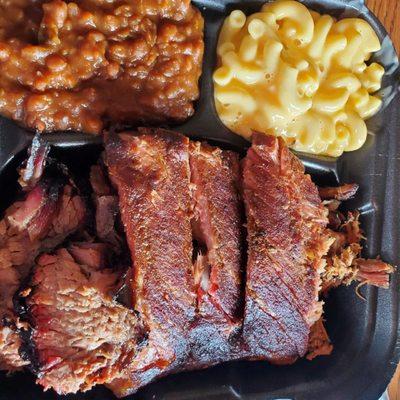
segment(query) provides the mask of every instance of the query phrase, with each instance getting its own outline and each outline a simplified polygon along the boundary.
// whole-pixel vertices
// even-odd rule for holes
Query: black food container
[[[338,288],[330,293],[325,306],[328,332],[334,344],[332,356],[318,358],[312,361],[301,360],[290,366],[274,366],[264,362],[237,362],[227,363],[207,370],[184,373],[164,378],[147,386],[129,400],[284,400],[377,400],[386,388],[400,358],[399,338],[399,275],[397,271],[392,277],[389,291],[366,286],[361,289],[365,302],[355,295],[355,286]],[[361,221],[367,237],[364,257],[375,257],[379,255],[386,261],[400,266],[399,248],[400,244],[400,105],[399,82],[400,72],[397,57],[392,43],[383,27],[361,0],[305,0],[307,6],[338,17],[361,16],[372,25],[382,42],[382,49],[374,58],[386,67],[382,93],[385,105],[378,114],[368,121],[369,136],[366,144],[358,151],[345,154],[337,159],[299,155],[316,182],[323,185],[354,182],[361,186],[355,199],[347,203],[348,208],[361,210]],[[219,30],[224,18],[234,9],[238,8],[248,13],[257,11],[263,3],[235,0],[202,0],[194,2],[205,18],[205,53],[201,86],[201,96],[196,105],[196,114],[183,125],[173,128],[190,136],[205,139],[217,144],[243,152],[248,145],[246,141],[230,132],[219,120],[215,110],[213,98],[212,75],[216,60],[215,48]],[[16,168],[25,155],[32,135],[10,121],[0,118],[0,206],[3,210],[12,200],[17,190]],[[52,152],[79,169],[95,161],[101,149],[101,138],[77,133],[57,133],[46,136],[53,145]],[[11,376],[0,374],[0,400],[45,400],[62,398],[51,391],[44,393],[29,373],[17,373]],[[109,400],[114,398],[111,392],[101,386],[87,393],[65,396],[65,399]]]

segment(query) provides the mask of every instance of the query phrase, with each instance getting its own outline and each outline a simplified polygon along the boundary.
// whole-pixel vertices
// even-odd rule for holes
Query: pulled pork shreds
[[[356,279],[362,283],[364,283],[387,289],[389,286],[389,278],[390,274],[394,272],[394,267],[386,263],[379,259],[369,259],[357,258],[354,263],[357,270]]]
[[[341,186],[335,187],[319,187],[319,194],[322,200],[331,199],[335,199],[341,201],[347,200],[353,197],[356,193],[360,185],[354,183],[352,184],[345,184]]]
[[[319,356],[324,355],[330,355],[333,350],[333,345],[332,345],[328,335],[324,326],[324,321],[322,316],[311,328],[309,339],[308,354],[307,352],[306,358],[310,361]]]
[[[354,196],[358,188],[357,184],[349,184],[336,188],[319,188],[319,194],[324,200],[324,204],[328,212],[329,223],[328,228],[332,241],[326,260],[326,266],[321,275],[322,281],[321,294],[325,294],[332,288],[342,285],[349,285],[356,281],[360,282],[359,286],[365,284],[372,285],[388,289],[390,275],[395,268],[379,259],[368,259],[360,258],[362,250],[361,242],[364,238],[359,221],[359,212],[348,212],[346,217],[339,209],[342,200],[346,200]],[[312,328],[309,341],[309,352],[306,357],[310,360],[320,355],[329,355],[333,349],[321,318]],[[357,290],[357,295],[361,297]]]
[[[349,285],[356,279],[357,273],[357,268],[354,263],[356,259],[360,256],[362,249],[360,242],[363,238],[359,223],[359,212],[349,213],[346,220],[336,211],[341,224],[337,231],[331,230],[330,233],[334,240],[329,250],[326,260],[326,265],[322,275],[322,293],[326,292],[331,288],[336,287],[342,284]]]
[[[343,284],[348,285],[352,283],[356,278],[357,274],[357,269],[354,263],[360,251],[361,246],[357,244],[352,244],[341,249],[338,253],[327,258],[326,267],[322,277],[323,284],[322,285],[322,293],[326,292],[330,289]]]
[[[352,212],[348,212],[346,217],[339,211],[340,201],[333,199],[324,203],[329,213],[329,222],[330,234],[333,239],[333,241],[326,258],[326,267],[322,274],[322,280],[321,293],[325,293],[330,289],[342,285],[350,285],[353,281],[358,281],[362,284],[368,284],[384,288],[389,288],[389,276],[395,269],[391,266],[378,259],[365,259],[360,257],[363,248],[360,242],[365,238],[361,229],[359,219],[360,215],[358,211]],[[331,190],[329,196],[344,199],[344,195],[341,197]],[[342,193],[347,191],[343,189],[336,192]],[[353,187],[356,185],[344,185],[349,186]]]

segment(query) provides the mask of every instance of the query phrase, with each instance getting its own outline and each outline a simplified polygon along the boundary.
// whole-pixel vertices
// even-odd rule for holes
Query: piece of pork
[[[254,133],[252,145],[243,163],[243,179],[244,199],[247,217],[248,249],[245,315],[243,331],[243,337],[253,358],[264,358],[276,363],[292,362],[306,353],[311,326],[322,316],[322,304],[319,300],[320,274],[324,266],[323,256],[327,253],[331,240],[325,229],[328,223],[327,214],[319,196],[317,187],[313,184],[309,176],[305,174],[303,165],[287,148],[282,139],[262,134]]]
[[[319,194],[322,200],[333,199],[341,201],[348,200],[354,197],[357,192],[360,186],[352,182],[352,184],[345,184],[340,186],[334,187],[319,187]]]
[[[386,263],[379,259],[366,259],[361,257],[363,247],[361,243],[364,238],[359,219],[360,213],[356,211],[343,214],[336,206],[336,210],[330,210],[330,215],[335,215],[334,219],[339,221],[338,225],[330,223],[330,235],[334,239],[326,257],[326,266],[322,275],[321,293],[326,293],[331,289],[343,285],[349,285],[354,282],[358,282],[384,288],[389,288],[390,274],[394,273],[394,267]]]
[[[198,249],[194,265],[194,275],[197,294],[197,302],[198,316],[194,325],[191,330],[192,340],[191,347],[191,355],[197,368],[203,363],[209,365],[229,356],[230,347],[229,338],[233,330],[239,328],[242,311],[243,294],[242,289],[242,205],[239,194],[240,176],[239,155],[230,151],[226,151],[198,142],[190,142],[190,162],[193,203],[193,217],[192,221],[193,237],[197,244]]]
[[[113,134],[106,137],[105,148],[105,158],[110,178],[118,190],[121,215],[133,263],[132,290],[134,307],[139,313],[148,332],[149,343],[132,361],[125,380],[120,378],[110,386],[117,395],[121,396],[136,391],[139,386],[182,363],[188,355],[189,348],[186,340],[191,323],[195,317],[195,300],[192,267],[191,202],[189,190],[189,140],[180,134],[159,130],[143,129],[138,132],[132,133]]]
[[[30,349],[27,353],[38,377],[37,382],[43,386],[45,390],[52,388],[59,394],[74,393],[88,390],[95,385],[112,381],[124,371],[125,364],[136,354],[140,342],[143,338],[141,326],[134,312],[117,303],[113,298],[119,279],[119,275],[101,265],[101,260],[105,259],[105,254],[95,254],[106,250],[102,244],[73,244],[74,250],[60,249],[54,254],[44,254],[39,257],[34,268],[30,284],[20,293],[25,303],[23,315],[29,319],[31,330],[29,340],[25,345]]]
[[[111,263],[110,257],[109,246],[104,243],[78,242],[70,245],[68,248],[69,253],[73,256],[75,260],[78,264],[85,265],[89,267],[93,270],[102,269],[100,268],[105,268]]]
[[[390,281],[390,275],[396,270],[393,266],[379,259],[372,259],[356,258],[354,261],[354,265],[356,270],[356,274],[355,279],[363,284],[367,284],[386,289],[388,289]]]

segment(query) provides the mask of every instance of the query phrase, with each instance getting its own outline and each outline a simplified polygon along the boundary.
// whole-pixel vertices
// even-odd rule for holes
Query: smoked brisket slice
[[[243,177],[244,199],[247,214],[248,252],[245,313],[243,331],[243,338],[249,349],[251,358],[264,358],[277,363],[286,363],[303,356],[307,351],[310,328],[320,317],[322,312],[322,303],[318,301],[321,271],[324,265],[323,257],[326,253],[331,241],[325,230],[328,220],[316,187],[305,173],[302,164],[288,149],[282,140],[275,137],[254,133],[252,146],[248,152],[243,165]]]
[[[103,254],[95,254],[107,251],[103,244],[74,244],[73,250],[61,249],[54,254],[44,254],[39,257],[33,270],[31,282],[20,294],[25,303],[23,310],[30,324],[31,332],[25,345],[31,358],[32,366],[38,377],[37,382],[43,386],[45,390],[52,388],[59,394],[73,393],[88,390],[94,385],[111,381],[121,374],[129,360],[133,358],[138,349],[139,343],[142,338],[142,330],[135,313],[114,301],[113,296],[118,285],[119,275],[104,267],[101,261],[107,257]]]
[[[148,332],[149,340],[148,345],[131,361],[131,372],[127,370],[126,379],[117,380],[110,386],[117,395],[122,396],[134,391],[141,385],[181,363],[187,356],[189,350],[186,338],[191,323],[195,316],[195,301],[192,268],[192,249],[191,216],[189,185],[189,140],[182,135],[161,130],[144,129],[135,133],[110,134],[105,141],[105,158],[110,178],[118,190],[121,216],[131,254],[133,266],[132,287],[134,309],[138,311]]]
[[[242,290],[242,205],[239,194],[240,176],[239,154],[198,142],[190,142],[190,161],[193,204],[193,216],[192,220],[193,236],[196,244],[194,266],[194,274],[197,297],[197,318],[191,330],[191,348],[193,363],[197,368],[204,363],[208,365],[215,363],[230,357],[230,347],[229,338],[240,325],[243,295]]]
[[[58,177],[44,177],[27,193],[24,200],[16,202],[5,211],[4,217],[0,222],[0,369],[12,371],[26,365],[26,361],[21,359],[18,353],[20,342],[17,330],[22,327],[14,313],[12,299],[22,280],[27,276],[36,256],[41,252],[51,249],[58,245],[68,236],[79,228],[84,220],[85,210],[83,202],[72,186]]]

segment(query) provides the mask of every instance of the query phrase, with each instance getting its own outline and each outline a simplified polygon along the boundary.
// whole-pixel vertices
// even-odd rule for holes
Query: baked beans
[[[199,96],[198,79],[201,73],[203,50],[203,20],[199,11],[192,7],[189,0],[80,0],[73,2],[54,0],[47,2],[32,0],[0,0],[0,113],[38,131],[71,130],[98,134],[107,124],[154,124],[183,121],[193,114],[193,102]]]

